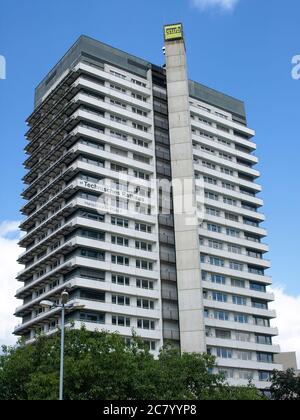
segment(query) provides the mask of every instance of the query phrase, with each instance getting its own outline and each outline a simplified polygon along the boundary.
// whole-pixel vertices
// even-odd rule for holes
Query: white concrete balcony
[[[265,259],[255,258],[247,256],[246,252],[243,252],[240,254],[229,252],[224,249],[217,249],[210,247],[207,245],[200,245],[201,254],[206,254],[210,256],[216,256],[226,260],[225,263],[225,267],[229,267],[229,261],[231,261],[258,266],[264,269],[268,269],[271,265],[270,261]],[[236,270],[237,274],[242,270]],[[247,268],[245,266],[245,271]]]
[[[80,91],[74,98],[74,102],[79,102],[84,105],[90,106],[91,105],[98,109],[108,113],[120,116],[134,122],[140,123],[148,127],[151,127],[153,122],[152,118],[140,115],[132,111],[131,107],[125,108],[121,107],[112,104],[108,101],[102,101],[98,99],[94,98],[87,94]]]
[[[50,102],[49,104],[51,98],[55,105],[69,90],[73,82],[77,79],[79,75],[79,71],[75,70],[74,71],[70,71],[63,77],[59,80],[54,89],[50,90],[42,99],[42,100],[34,110],[30,116],[26,120],[27,124],[32,125],[38,123],[43,117],[43,113],[47,107],[47,110],[52,109]]]
[[[148,141],[153,141],[153,133],[149,131],[147,132],[139,130],[135,128],[128,124],[123,124],[109,119],[101,116],[98,116],[89,112],[79,109],[74,115],[74,117],[82,119],[88,122],[97,123],[102,126],[117,130],[129,135],[136,137],[142,138]]]
[[[75,225],[74,225],[73,221],[68,221],[68,222],[62,225],[55,231],[47,236],[42,240],[38,242],[37,242],[31,247],[22,253],[19,257],[18,261],[20,264],[24,264],[29,260],[35,255],[38,254],[57,241],[57,238],[67,234],[68,233],[73,229]]]
[[[119,333],[123,337],[128,337],[128,338],[132,337],[132,329],[133,327],[140,338],[147,340],[153,340],[158,341],[158,347],[159,347],[162,339],[161,336],[161,332],[156,330],[152,330],[138,329],[135,326],[127,327],[116,326],[108,323],[102,324],[93,323],[84,321],[85,322],[78,321],[74,321],[74,329],[80,329],[83,323],[88,331],[96,331],[96,330],[100,331],[105,330],[103,331],[108,331],[111,333]]]
[[[212,327],[220,329],[228,329],[236,331],[249,332],[274,336],[278,336],[278,330],[277,328],[261,326],[250,323],[244,324],[236,322],[232,320],[224,321],[216,319],[215,320],[212,314],[210,318],[205,318],[205,326]]]
[[[141,213],[131,212],[126,211],[124,214],[112,214],[113,216],[120,217],[124,217],[129,220],[134,220],[138,222],[141,222],[146,223],[150,225],[155,225],[156,223],[156,216],[154,215],[146,215]],[[99,210],[99,203],[89,200],[82,198],[77,198],[75,202],[75,205],[81,208],[92,210],[96,210],[100,212],[101,214],[106,211],[101,208]]]
[[[116,181],[123,181],[128,182],[132,185],[147,188],[153,191],[153,185],[157,185],[149,180],[144,180],[136,177],[132,175],[133,170],[129,170],[129,173],[124,175],[122,172],[113,171],[108,167],[104,168],[82,161],[78,158],[72,165],[72,169],[76,172],[83,171],[88,171],[91,175],[95,175],[106,179],[110,179]]]
[[[214,122],[218,123],[227,127],[231,129],[239,131],[251,137],[255,136],[255,131],[252,129],[248,127],[241,124],[239,124],[233,121],[229,118],[223,118],[217,115],[213,112],[209,112],[195,105],[191,105],[190,108],[191,112],[200,116],[208,119]],[[256,147],[255,143],[251,141],[244,140],[242,144],[248,147],[255,149]],[[224,110],[220,110],[221,113],[224,113]]]
[[[17,278],[20,281],[26,281],[28,276],[36,273],[46,266],[45,265],[49,264],[59,258],[69,253],[76,247],[78,242],[76,237],[64,242],[54,250],[50,252],[49,251],[41,258],[36,260],[30,265],[18,273]]]
[[[203,303],[205,308],[230,312],[239,313],[273,319],[271,318],[276,318],[276,311],[268,309],[259,309],[254,307],[250,305],[236,305],[232,303],[228,302],[219,302],[212,299],[203,299]]]
[[[259,218],[262,222],[265,216],[257,211],[245,209],[240,202],[246,202],[258,206],[263,206],[263,201],[259,198],[254,197],[242,194],[240,191],[235,191],[226,189],[222,187],[211,184],[205,183],[203,184],[203,180],[196,179],[196,185],[200,188],[204,186],[204,190],[212,192],[216,194],[220,195],[219,200],[212,200],[214,203],[214,207],[220,207],[220,209],[231,209],[231,211],[236,213],[239,212],[239,214],[248,215],[253,218]],[[222,196],[223,197],[227,197],[236,200],[238,204],[234,205],[224,203]],[[197,199],[203,201],[203,197],[198,197],[197,195]],[[211,200],[205,197],[205,200]]]
[[[257,178],[260,176],[260,172],[250,167],[243,165],[240,164],[236,162],[227,160],[215,154],[213,154],[203,150],[196,150],[195,148],[194,154],[200,159],[207,160],[212,162],[215,164],[222,166],[227,167],[236,171],[238,171],[254,177]],[[199,168],[195,168],[200,171],[201,171],[202,166],[199,166]]]
[[[152,173],[154,170],[153,164],[147,164],[137,160],[127,157],[123,157],[119,155],[106,151],[101,151],[101,159],[122,165],[128,168],[129,167],[140,170],[142,170],[148,173]],[[95,157],[99,158],[99,151],[91,146],[89,146],[79,143],[75,144],[71,149],[75,154],[78,150],[79,153],[85,153]]]
[[[102,85],[88,80],[83,77],[80,77],[74,82],[74,86],[78,88],[84,88],[91,91],[99,93],[107,97],[118,100],[129,105],[138,107],[148,112],[152,112],[152,105],[150,101],[150,98],[148,94],[146,95],[149,99],[149,101],[142,101],[138,99],[134,98],[129,94],[120,92],[107,86]]]
[[[273,363],[262,363],[254,360],[252,361],[247,361],[236,359],[225,359],[217,358],[216,360],[216,364],[223,367],[230,368],[236,368],[253,370],[272,371],[276,369],[277,370],[281,370],[281,365]]]
[[[72,238],[64,242],[53,251],[47,252],[44,257],[38,260],[35,260],[33,264],[18,273],[18,277],[21,281],[24,275],[28,275],[28,273],[35,272],[39,271],[48,261],[51,261],[59,256],[65,255],[75,248],[79,247],[83,247],[96,249],[100,249],[108,254],[113,253],[124,256],[128,256],[132,259],[130,262],[133,267],[134,265],[133,258],[143,259],[149,261],[155,262],[158,258],[157,252],[149,252],[143,251],[133,248],[121,246],[116,245],[109,242],[96,240],[89,238],[82,237],[78,235],[72,237]]]
[[[231,176],[224,173],[219,170],[216,170],[210,169],[203,165],[200,166],[202,167],[200,174],[204,175],[208,175],[219,180],[221,186],[221,182],[223,181],[227,181],[233,184],[251,189],[255,194],[260,192],[262,191],[262,187],[256,183],[247,181],[242,179],[237,176]],[[245,200],[247,196],[251,197],[251,195],[246,194],[243,194]],[[200,159],[200,164],[201,164],[201,160]],[[198,169],[198,164],[197,167]]]
[[[110,293],[117,293],[131,296],[156,300],[160,300],[160,292],[158,288],[150,289],[144,289],[133,286],[121,285],[106,281],[102,281],[78,276],[74,275],[74,277],[69,279],[52,289],[48,289],[42,294],[28,302],[16,308],[15,315],[18,316],[23,316],[26,311],[31,310],[38,306],[42,300],[48,300],[59,294],[62,290],[67,289],[70,291],[75,289],[82,288],[98,291],[102,291]]]
[[[196,135],[193,132],[192,136],[192,140],[199,145],[199,150],[201,153],[202,149],[201,150],[200,145],[202,145],[210,147],[218,151],[218,152],[222,152],[237,158],[245,159],[246,160],[253,165],[258,164],[258,158],[252,154],[246,153],[236,149],[233,147],[227,146],[222,143],[218,141],[207,138],[202,136]],[[215,130],[214,129],[210,130],[210,125],[208,130],[208,128],[204,129],[211,134],[214,134],[210,132]],[[201,128],[206,125],[199,123],[201,124]],[[194,125],[193,122],[192,120],[192,125]],[[218,135],[220,138],[220,133]],[[195,151],[197,150],[195,147]]]
[[[74,158],[71,151],[64,148],[65,142],[64,144],[65,138],[58,145],[57,143],[57,148],[60,149],[60,156],[53,161],[53,155],[50,153],[47,154],[23,177],[23,181],[28,184],[30,184],[30,188],[38,184],[45,182],[54,176],[58,175],[60,171],[64,169]],[[68,136],[68,142],[73,140],[73,135],[71,131]]]
[[[212,125],[209,125],[204,123],[200,121],[195,118],[193,120],[191,117],[191,126],[201,130],[207,132],[212,135],[230,141],[234,143],[238,143],[245,146],[250,148],[250,149],[254,150],[256,149],[256,145],[252,142],[244,139],[229,132],[226,132]],[[223,120],[221,117],[221,121],[223,122]],[[237,130],[240,131],[239,127]],[[226,121],[225,118],[224,121]]]
[[[249,225],[245,223],[239,222],[235,222],[231,220],[227,220],[226,218],[222,218],[210,215],[211,214],[206,213],[205,216],[205,220],[207,223],[216,224],[221,226],[224,228],[232,228],[237,230],[241,232],[245,232],[252,233],[258,236],[262,237],[266,237],[267,233],[266,229]]]
[[[92,139],[99,140],[114,147],[117,147],[121,149],[126,150],[133,153],[139,153],[150,158],[154,156],[154,152],[153,143],[149,143],[149,147],[148,148],[137,145],[131,142],[130,139],[124,140],[99,132],[94,131],[80,124],[71,132],[78,136],[88,137]]]
[[[151,92],[150,87],[145,87],[135,84],[129,80],[120,78],[111,74],[111,73],[105,71],[91,66],[87,64],[80,62],[75,68],[75,70],[81,70],[85,72],[99,77],[106,81],[114,83],[123,87],[131,91],[135,91],[141,94],[146,96],[150,96]],[[148,84],[148,81],[145,79],[143,79],[144,83]],[[132,75],[130,75],[134,78],[136,78]],[[139,77],[135,77],[138,79],[140,79]]]
[[[268,252],[268,246],[265,244],[248,240],[246,238],[240,237],[233,237],[229,236],[224,233],[212,232],[207,230],[207,229],[200,226],[199,229],[199,236],[210,239],[217,240],[240,246],[249,248],[254,249],[263,253]]]
[[[143,309],[136,306],[131,305],[129,306],[113,304],[108,302],[100,302],[89,300],[82,298],[75,298],[78,303],[85,306],[85,311],[98,311],[107,313],[112,314],[119,314],[121,315],[147,319],[152,320],[160,320],[161,316],[161,312],[160,308],[151,310],[152,309]]]
[[[159,280],[159,271],[155,270],[145,270],[136,268],[136,264],[132,264],[128,266],[124,265],[114,264],[109,260],[103,261],[92,259],[87,258],[79,256],[75,256],[73,263],[77,266],[87,267],[89,268],[112,272],[116,274],[132,276],[133,277],[142,278],[152,280]]]
[[[280,353],[280,346],[276,345],[264,345],[256,343],[255,341],[251,342],[245,342],[234,340],[230,340],[220,339],[213,337],[206,337],[206,342],[207,346],[213,347],[217,347],[230,348],[236,350],[244,350],[261,352],[274,353]]]
[[[275,300],[275,296],[274,293],[266,292],[261,292],[253,290],[249,288],[240,288],[227,284],[224,285],[206,281],[202,281],[202,286],[204,290],[208,290],[226,293],[251,298],[266,300],[266,301],[271,302]]]
[[[243,386],[245,387],[249,385],[249,380],[244,379],[240,379],[228,378],[227,381],[230,386],[239,387],[239,386]],[[271,383],[257,380],[253,379],[252,383],[257,389],[262,390],[269,389],[271,385]]]
[[[44,202],[44,200],[48,198],[47,197],[52,195],[55,194],[58,189],[61,188],[66,185],[75,174],[73,170],[73,167],[69,167],[60,174],[47,185],[44,187],[39,191],[34,196],[29,199],[27,203],[23,208],[24,209],[38,205]]]
[[[224,275],[230,277],[243,279],[251,281],[258,282],[262,283],[266,285],[271,285],[272,281],[271,277],[249,273],[248,271],[241,271],[233,270],[227,267],[221,267],[205,263],[201,263],[201,269],[205,271],[213,271],[214,273]]]
[[[49,216],[40,224],[35,227],[31,230],[24,236],[20,239],[19,244],[22,248],[23,247],[27,246],[31,241],[35,239],[35,237],[43,232],[47,229],[54,227],[58,220],[61,220],[69,215],[73,211],[73,207],[77,204],[76,200],[73,200],[63,205],[56,211]],[[26,229],[28,219],[22,223],[22,229]]]

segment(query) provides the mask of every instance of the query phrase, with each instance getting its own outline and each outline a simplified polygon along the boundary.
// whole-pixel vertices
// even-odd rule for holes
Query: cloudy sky
[[[11,332],[16,322],[12,314],[18,304],[14,297],[15,290],[22,285],[13,280],[20,269],[15,262],[20,251],[17,246],[19,210],[22,204],[19,194],[22,190],[24,134],[26,130],[25,119],[32,112],[34,87],[81,34],[85,34],[161,65],[163,61],[162,50],[162,24],[182,21],[184,25],[189,65],[190,78],[246,101],[249,125],[257,131],[256,141],[258,145],[257,154],[260,160],[261,179],[267,219],[265,226],[269,232],[267,241],[270,246],[269,258],[272,262],[270,273],[274,280],[273,290],[277,298],[274,305],[278,313],[276,324],[279,328],[280,335],[277,340],[284,350],[297,350],[300,359],[300,296],[299,249],[298,238],[300,231],[299,213],[300,207],[298,163],[299,149],[298,133],[300,80],[296,81],[291,77],[293,56],[300,54],[298,30],[299,26],[300,4],[299,0],[286,0],[284,8],[281,0],[264,1],[256,0],[155,0],[148,2],[133,0],[104,2],[89,0],[88,4],[77,0],[53,0],[45,5],[35,0],[2,0],[0,19],[0,56],[5,56],[7,67],[7,79],[0,81],[0,109],[2,144],[0,159],[1,182],[0,232],[0,343],[12,343],[14,339]]]

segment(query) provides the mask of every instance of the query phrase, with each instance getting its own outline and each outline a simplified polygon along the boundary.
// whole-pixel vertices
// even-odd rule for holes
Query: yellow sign
[[[165,41],[174,40],[183,39],[183,28],[182,24],[173,24],[171,25],[166,25],[164,28],[164,33]]]

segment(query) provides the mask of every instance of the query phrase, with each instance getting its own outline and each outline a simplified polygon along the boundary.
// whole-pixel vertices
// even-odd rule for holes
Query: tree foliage
[[[270,389],[271,393],[273,399],[278,400],[300,400],[300,376],[296,375],[295,371],[293,369],[289,369],[286,371],[279,371],[275,370],[272,375],[271,380],[272,385]]]
[[[261,395],[254,387],[234,388],[229,387],[222,375],[211,374],[212,370],[215,366],[215,360],[211,355],[185,354],[181,356],[178,350],[171,348],[163,348],[158,358],[154,358],[138,336],[133,336],[131,345],[127,346],[119,335],[105,332],[90,332],[83,328],[79,330],[67,330],[65,338],[65,372],[64,381],[65,399],[72,400],[193,400],[217,399],[249,400],[262,399]],[[0,400],[54,400],[58,398],[59,376],[60,340],[58,334],[50,337],[40,336],[32,345],[25,345],[21,343],[15,347],[3,347],[3,353],[0,357]]]

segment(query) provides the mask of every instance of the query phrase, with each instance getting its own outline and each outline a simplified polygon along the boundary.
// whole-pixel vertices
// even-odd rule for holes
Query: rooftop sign
[[[183,26],[180,22],[179,24],[175,24],[169,25],[164,26],[164,37],[165,41],[167,41],[178,40],[183,39]]]

